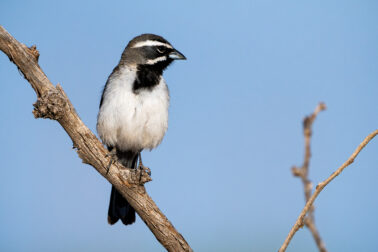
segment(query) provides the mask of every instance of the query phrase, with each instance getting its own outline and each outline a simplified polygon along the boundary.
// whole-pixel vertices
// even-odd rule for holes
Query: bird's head
[[[131,65],[151,67],[156,68],[162,71],[170,64],[175,60],[184,60],[187,58],[172,46],[169,42],[162,37],[157,35],[151,34],[143,34],[136,37],[130,41],[123,53],[122,58],[126,64]]]

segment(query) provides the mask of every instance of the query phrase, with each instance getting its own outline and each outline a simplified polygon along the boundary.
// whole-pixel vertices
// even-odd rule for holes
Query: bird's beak
[[[176,60],[186,60],[186,58],[183,54],[178,51],[179,50],[174,49],[170,54],[169,52],[169,58]]]

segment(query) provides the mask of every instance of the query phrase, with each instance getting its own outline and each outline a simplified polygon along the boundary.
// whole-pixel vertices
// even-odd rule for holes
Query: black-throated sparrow
[[[114,69],[107,81],[102,94],[97,123],[97,131],[103,142],[124,166],[136,169],[138,157],[143,149],[152,149],[158,146],[164,137],[168,124],[169,91],[162,75],[164,70],[176,59],[187,59],[166,40],[160,36],[149,34],[143,34],[131,40],[123,52],[119,63]],[[135,223],[135,211],[117,190],[112,187],[108,216],[108,224],[114,224],[120,219],[126,225]]]

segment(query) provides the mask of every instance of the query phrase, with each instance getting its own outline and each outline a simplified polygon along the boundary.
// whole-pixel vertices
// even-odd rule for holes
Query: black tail
[[[134,223],[136,217],[134,208],[130,205],[124,197],[118,192],[114,186],[112,186],[110,201],[108,213],[108,223],[112,225],[116,223],[120,218],[123,224],[128,225]],[[129,168],[135,168],[137,163],[138,153],[127,151],[129,152],[121,152],[117,151],[117,156],[118,160],[125,166]]]
[[[124,199],[122,195],[112,186],[110,201],[108,213],[108,223],[112,225],[116,223],[119,219],[121,219],[122,223],[126,225],[128,225],[134,223],[136,217],[134,208],[128,203],[126,199]]]

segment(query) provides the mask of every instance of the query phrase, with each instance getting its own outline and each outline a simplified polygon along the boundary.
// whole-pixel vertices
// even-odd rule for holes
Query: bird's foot
[[[145,166],[141,163],[140,162],[138,167],[141,171],[146,172],[150,177],[151,175],[151,171],[149,167]]]
[[[138,167],[142,172],[146,172],[150,177],[151,175],[151,171],[149,167],[143,165],[141,157],[141,153],[139,153],[139,163]]]
[[[137,168],[139,175],[139,183],[142,185],[147,182],[151,181],[151,176],[150,178],[151,172],[150,168],[147,167],[142,164],[144,163],[139,162],[138,169]]]
[[[108,174],[109,171],[111,166],[114,162],[118,160],[116,153],[117,154],[116,148],[114,148],[104,157],[110,157],[110,160],[106,170],[106,174]]]

